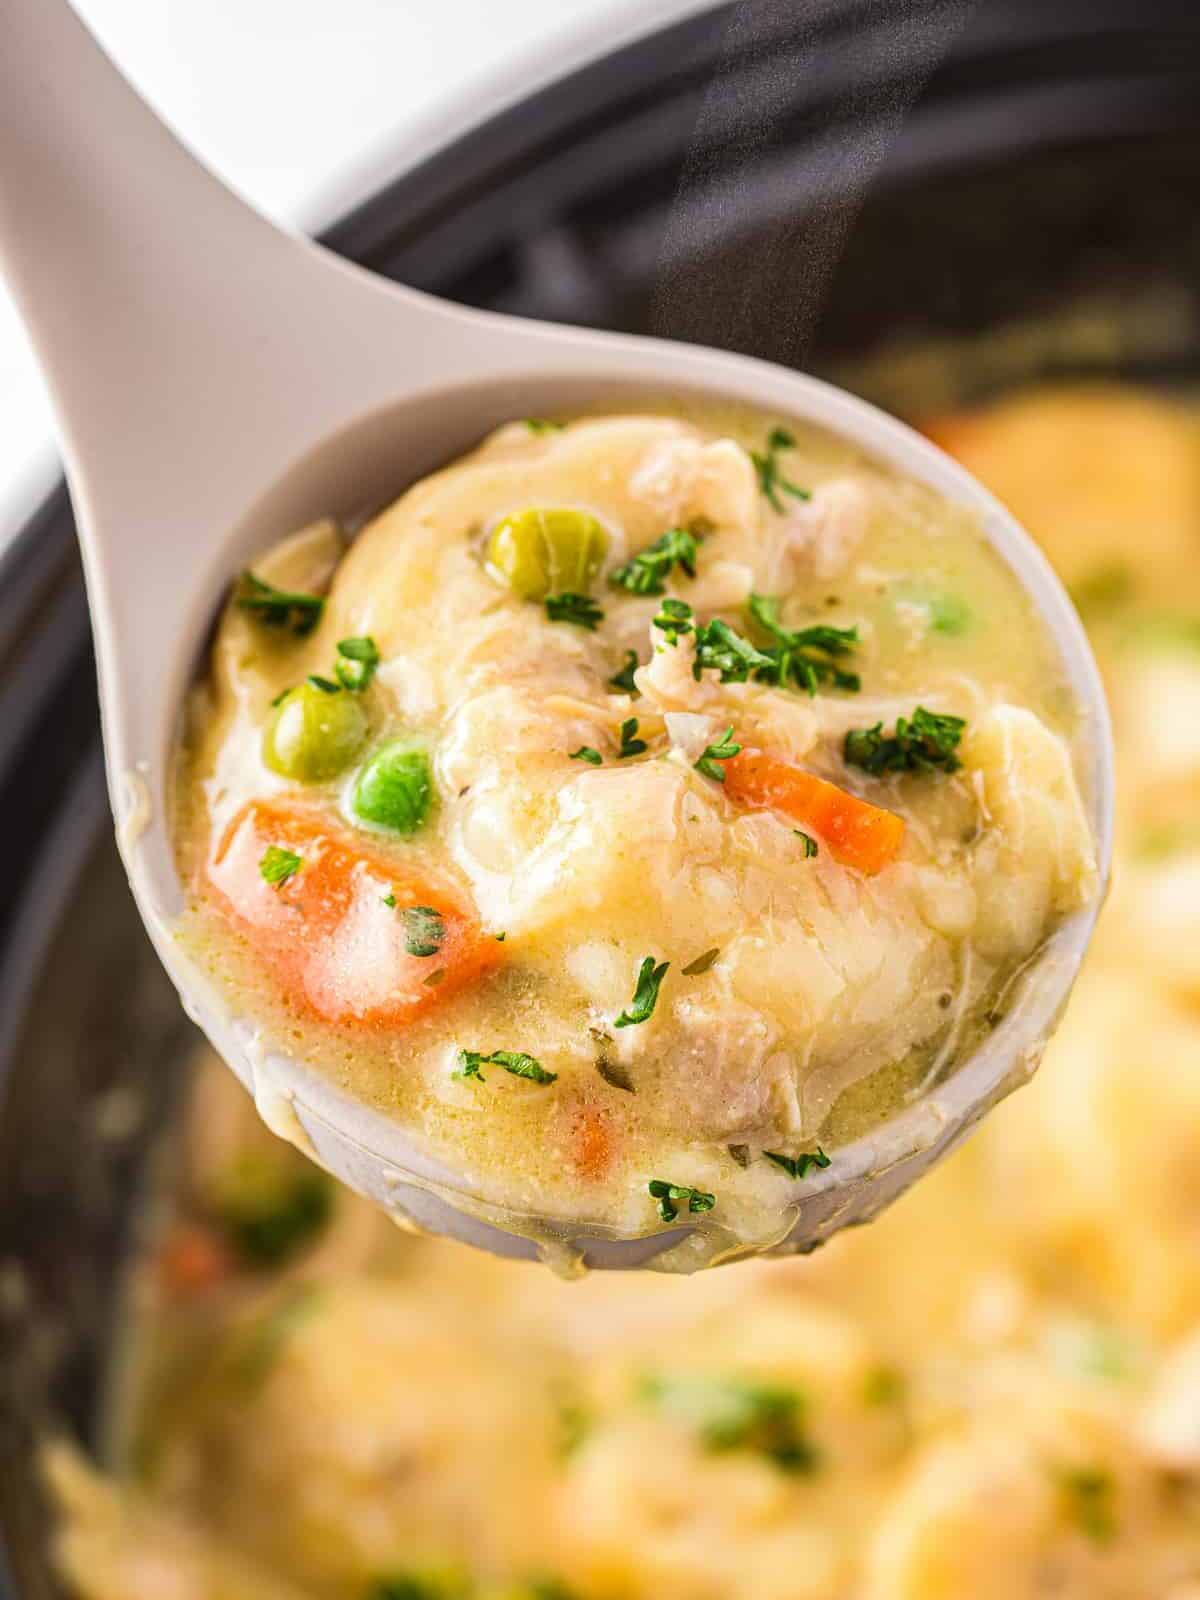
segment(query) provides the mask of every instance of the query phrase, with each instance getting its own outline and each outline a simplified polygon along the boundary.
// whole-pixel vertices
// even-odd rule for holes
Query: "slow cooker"
[[[573,71],[407,167],[325,233],[328,245],[384,274],[472,305],[721,344],[825,373],[912,417],[1030,377],[1113,373],[1190,384],[1200,364],[1200,10],[1189,0],[746,0],[696,14]],[[65,1427],[99,1450],[114,1387],[125,1267],[147,1237],[193,1033],[149,947],[121,878],[105,796],[87,616],[68,500],[60,484],[17,531],[0,560],[0,1403],[0,1596],[36,1600],[60,1593],[48,1563],[46,1513],[35,1467],[35,1439]]]

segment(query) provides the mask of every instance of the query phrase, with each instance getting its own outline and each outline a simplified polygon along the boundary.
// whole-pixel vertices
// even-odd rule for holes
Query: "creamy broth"
[[[1200,645],[1200,440],[1192,413],[1151,395],[1106,387],[1020,396],[972,419],[973,465],[1014,500],[1080,596],[1112,697],[1118,750],[1118,858],[1115,885],[1082,979],[1037,1080],[887,1214],[805,1259],[751,1263],[685,1280],[599,1275],[573,1285],[445,1243],[407,1237],[268,1136],[225,1071],[203,1062],[182,1148],[175,1221],[139,1276],[140,1382],[121,1479],[104,1479],[61,1451],[51,1465],[64,1515],[61,1562],[83,1600],[969,1600],[1193,1600],[1200,1591],[1200,880]],[[1108,485],[1091,503],[1126,531],[1099,562],[1082,492],[1074,502],[1059,484],[1056,459],[1074,460],[1073,483]],[[1182,484],[1151,475],[1128,490],[1121,455],[1191,462]]]
[[[704,414],[509,424],[472,454],[414,487],[346,546],[332,523],[307,529],[259,562],[225,612],[208,681],[197,693],[179,782],[179,859],[197,894],[184,937],[276,1044],[321,1064],[344,1088],[393,1116],[480,1201],[526,1218],[549,1216],[643,1234],[683,1216],[711,1241],[688,1265],[740,1245],[770,1246],[786,1233],[798,1185],[818,1178],[827,1150],[897,1110],[930,1075],[948,1073],[996,1018],[997,997],[1058,921],[1096,894],[1095,856],[1073,770],[1081,729],[1050,641],[1011,573],[986,545],[971,514],[874,464],[831,435],[750,415]]]

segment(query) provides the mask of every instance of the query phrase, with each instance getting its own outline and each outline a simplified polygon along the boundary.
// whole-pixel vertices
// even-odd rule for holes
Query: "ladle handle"
[[[52,396],[77,508],[94,531],[121,524],[128,539],[162,539],[185,503],[204,512],[203,527],[238,513],[261,488],[265,466],[278,473],[305,445],[404,388],[422,366],[452,375],[469,360],[471,314],[374,277],[266,221],[195,160],[121,75],[65,0],[0,0],[0,265],[32,336]]]

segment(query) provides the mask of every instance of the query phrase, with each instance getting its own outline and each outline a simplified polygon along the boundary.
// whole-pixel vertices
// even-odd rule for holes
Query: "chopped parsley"
[[[696,651],[692,674],[698,682],[704,670],[718,670],[722,682],[745,682],[753,673],[756,677],[763,669],[770,671],[774,665],[773,657],[761,651],[722,620],[715,619],[695,628]]]
[[[683,975],[688,976],[700,975],[710,970],[719,957],[721,952],[719,947],[713,947],[703,953],[681,969]]]
[[[320,1305],[324,1297],[315,1283],[306,1282],[296,1285],[262,1315],[253,1322],[236,1341],[231,1354],[231,1365],[234,1376],[247,1388],[257,1388],[268,1375],[296,1330]]]
[[[857,627],[840,628],[827,624],[817,624],[798,630],[787,629],[779,620],[778,598],[754,594],[750,597],[748,608],[751,617],[773,641],[770,666],[759,668],[755,674],[757,680],[784,686],[792,682],[814,696],[820,684],[827,683],[836,688],[856,693],[861,687],[861,680],[857,674],[843,670],[836,661],[852,653],[860,641]]]
[[[802,830],[794,829],[793,833],[802,841],[804,858],[808,859],[816,857],[819,853],[819,847],[817,841],[810,835]]]
[[[319,674],[310,674],[307,679],[308,684],[326,694],[335,695],[343,692],[341,684]]]
[[[629,718],[622,722],[620,730],[621,745],[618,751],[618,759],[631,757],[645,752],[648,747],[645,741],[637,736],[638,730],[638,718]]]
[[[562,422],[541,418],[534,417],[524,419],[524,424],[530,433],[538,435],[565,430],[566,424]]]
[[[236,604],[268,626],[287,627],[296,637],[305,637],[312,632],[320,620],[325,604],[323,597],[303,592],[282,590],[259,578],[248,569],[241,574],[239,591],[236,596]]]
[[[876,777],[891,772],[927,773],[936,770],[952,773],[959,769],[961,762],[956,752],[966,725],[965,719],[950,715],[934,713],[918,705],[910,719],[898,717],[893,735],[884,736],[881,722],[870,728],[850,730],[845,737],[843,752],[846,764],[859,766]]]
[[[765,452],[750,451],[750,455],[758,477],[760,491],[776,511],[781,513],[786,509],[779,496],[785,494],[803,502],[811,499],[811,492],[789,481],[783,476],[779,458],[781,453],[795,446],[795,438],[789,431],[781,427],[775,427],[769,432]]]
[[[594,632],[605,613],[590,596],[567,591],[557,595],[547,595],[544,602],[547,615],[550,621],[568,623]]]
[[[764,1455],[782,1471],[800,1474],[814,1470],[818,1455],[807,1433],[805,1396],[795,1389],[732,1377],[652,1373],[644,1376],[638,1386],[639,1399],[694,1431],[705,1450],[715,1454],[743,1450]]]
[[[803,1153],[796,1157],[792,1157],[776,1152],[764,1150],[763,1155],[794,1179],[804,1179],[811,1169],[823,1170],[831,1166],[831,1158],[818,1146],[815,1151]]]
[[[727,1151],[730,1157],[740,1168],[745,1169],[749,1167],[751,1157],[749,1145],[741,1143],[727,1145]]]
[[[688,577],[695,577],[699,538],[690,528],[677,527],[669,530],[653,543],[630,560],[613,570],[609,577],[610,585],[641,596],[656,596],[665,593],[665,580],[677,564]]]
[[[387,1574],[376,1578],[366,1592],[366,1600],[470,1600],[475,1588],[466,1575],[456,1568],[434,1567]]]
[[[663,634],[667,643],[672,646],[677,646],[679,638],[693,631],[693,614],[691,606],[685,602],[671,597],[664,599],[658,613],[652,620],[653,626]]]
[[[390,909],[394,909],[397,903],[394,892],[389,891],[387,895],[382,898],[382,903]]]
[[[603,760],[601,754],[593,748],[585,745],[569,755],[569,759],[582,761],[595,766],[601,765]]]
[[[455,1076],[485,1081],[481,1068],[485,1065],[496,1065],[513,1075],[543,1085],[555,1082],[558,1074],[545,1070],[536,1058],[524,1053],[500,1050],[486,1053],[463,1050],[459,1052],[461,1067]]]
[[[665,1180],[653,1179],[647,1185],[650,1196],[658,1201],[658,1214],[664,1222],[672,1222],[677,1218],[679,1205],[685,1203],[689,1213],[705,1213],[712,1210],[716,1203],[715,1195],[692,1187],[674,1184]]]
[[[1116,1485],[1111,1473],[1101,1468],[1072,1467],[1058,1469],[1053,1473],[1058,1486],[1064,1516],[1092,1542],[1099,1545],[1110,1543],[1117,1531],[1114,1502]]]
[[[267,848],[260,861],[260,875],[270,885],[277,888],[281,887],[299,871],[303,863],[303,857],[281,846],[272,845]]]
[[[640,964],[633,1000],[629,1008],[621,1012],[614,1022],[614,1026],[620,1028],[643,1023],[649,1019],[655,1008],[662,982],[669,968],[669,963],[665,962],[656,966],[652,956],[647,956]]]
[[[380,652],[371,636],[343,638],[337,645],[338,658],[334,668],[335,676],[342,687],[353,692],[360,692],[368,687],[380,662]]]
[[[732,740],[733,729],[730,725],[716,742],[709,744],[694,765],[695,769],[703,775],[720,783],[725,782],[725,772],[720,763],[732,759],[741,753],[742,747]]]
[[[238,1163],[222,1183],[213,1210],[223,1235],[243,1262],[255,1268],[277,1267],[292,1259],[324,1229],[332,1214],[332,1187],[329,1178],[317,1169],[281,1174],[267,1163],[247,1159]]]
[[[428,906],[411,906],[402,911],[405,934],[405,949],[412,957],[425,958],[438,954],[445,939],[445,921],[438,911]]]
[[[609,686],[637,697],[640,693],[634,680],[634,675],[639,665],[639,659],[636,651],[630,649],[625,652],[625,664],[619,672],[615,674],[608,680]]]

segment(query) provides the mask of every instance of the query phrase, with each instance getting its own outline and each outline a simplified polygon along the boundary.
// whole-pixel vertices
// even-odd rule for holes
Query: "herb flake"
[[[948,774],[957,771],[962,764],[956,752],[966,725],[965,719],[947,714],[938,714],[918,705],[910,719],[898,717],[893,735],[884,735],[882,722],[869,728],[849,730],[845,735],[843,754],[846,764],[859,766],[876,777],[892,772],[930,773],[938,769]]]
[[[310,634],[319,623],[325,604],[324,597],[303,592],[280,589],[256,576],[252,571],[246,570],[241,575],[235,601],[238,607],[268,626],[287,628],[297,637],[303,638]]]
[[[637,1390],[640,1400],[693,1431],[706,1451],[717,1454],[748,1450],[765,1456],[782,1471],[799,1474],[814,1470],[818,1455],[807,1433],[805,1396],[798,1390],[739,1378],[704,1375],[651,1373],[642,1378]]]
[[[688,577],[695,577],[699,538],[696,532],[689,528],[675,527],[662,534],[655,542],[610,573],[608,582],[613,586],[641,596],[656,596],[665,593],[665,581],[677,564]]]
[[[334,672],[339,684],[345,689],[354,692],[361,692],[368,687],[380,663],[380,654],[374,639],[369,636],[344,638],[337,645],[338,659],[335,664]]]
[[[694,628],[692,607],[685,602],[671,597],[664,599],[658,613],[652,620],[653,627],[662,633],[667,644],[673,647],[677,646],[680,637],[690,634]]]
[[[802,841],[803,855],[806,860],[817,857],[819,853],[819,847],[817,842],[809,833],[795,828],[792,833]]]
[[[585,745],[570,754],[569,759],[582,761],[588,764],[596,766],[602,765],[603,758],[599,752],[593,748]]]
[[[589,596],[568,591],[557,595],[546,595],[544,603],[549,621],[568,623],[593,632],[605,615],[599,605]]]
[[[260,861],[260,873],[265,882],[276,888],[281,887],[300,871],[304,859],[300,855],[281,846],[271,845],[265,851]]]
[[[781,453],[794,447],[797,441],[787,429],[778,426],[770,430],[764,452],[751,451],[750,455],[758,478],[760,491],[775,511],[782,513],[787,509],[779,497],[783,493],[799,501],[811,500],[811,492],[789,481],[783,474],[780,458]]]
[[[741,753],[742,747],[732,739],[733,729],[730,725],[716,742],[710,743],[699,758],[694,764],[694,768],[706,777],[721,783],[725,782],[725,771],[720,763],[732,759]]]
[[[460,1069],[453,1075],[463,1078],[475,1078],[482,1082],[486,1081],[481,1069],[483,1065],[497,1065],[514,1076],[546,1086],[556,1081],[557,1074],[544,1069],[537,1059],[525,1053],[500,1050],[487,1053],[462,1050],[460,1054]]]
[[[619,672],[613,675],[608,681],[610,687],[629,694],[634,697],[640,697],[640,693],[634,680],[634,675],[639,665],[639,659],[636,651],[631,649],[624,652],[626,662]]]
[[[623,721],[620,728],[620,737],[621,743],[618,752],[618,760],[644,753],[648,748],[646,741],[638,737],[638,719],[632,717]]]
[[[838,665],[839,660],[851,654],[860,642],[857,627],[840,628],[827,624],[817,624],[798,630],[788,629],[779,621],[779,598],[752,594],[748,604],[748,611],[752,619],[773,642],[766,652],[770,659],[769,664],[755,669],[756,680],[784,687],[793,684],[813,695],[822,684],[850,692],[858,692],[862,686],[860,676]]]
[[[669,962],[664,962],[656,966],[653,956],[646,956],[640,965],[633,999],[629,1008],[622,1011],[613,1023],[615,1027],[621,1028],[646,1022],[654,1012],[662,982],[669,968]]]
[[[831,1166],[831,1159],[819,1145],[814,1151],[801,1153],[798,1157],[790,1157],[781,1153],[764,1150],[763,1154],[770,1161],[779,1167],[793,1179],[804,1179],[812,1169],[823,1170]]]
[[[674,1184],[665,1180],[653,1179],[647,1185],[650,1196],[658,1201],[658,1214],[664,1222],[671,1222],[677,1219],[679,1206],[686,1203],[687,1212],[694,1214],[707,1213],[715,1207],[716,1195],[688,1186]]]
[[[703,953],[681,969],[683,976],[696,976],[708,972],[715,964],[721,954],[720,947],[713,947]]]

